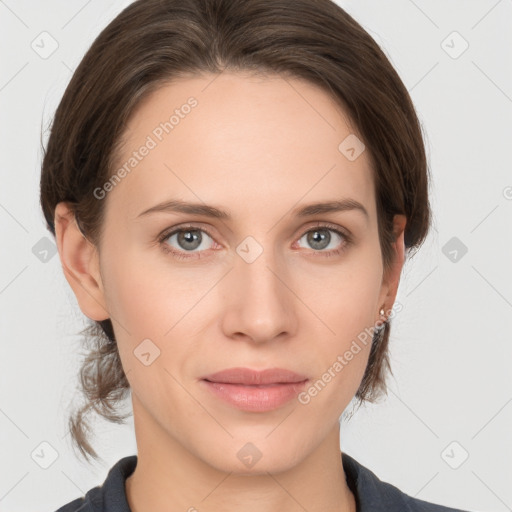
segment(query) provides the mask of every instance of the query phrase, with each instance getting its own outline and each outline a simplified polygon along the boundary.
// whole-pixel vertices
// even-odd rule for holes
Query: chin
[[[198,454],[204,461],[219,471],[232,473],[238,475],[253,476],[284,472],[290,470],[300,462],[301,458],[308,456],[297,450],[297,445],[288,445],[281,443],[277,446],[266,438],[268,431],[260,438],[251,435],[252,441],[233,439],[228,442],[229,446],[217,444],[217,449],[213,452]]]

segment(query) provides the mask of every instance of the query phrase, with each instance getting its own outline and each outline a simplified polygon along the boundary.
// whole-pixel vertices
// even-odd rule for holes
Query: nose
[[[294,335],[298,324],[296,315],[297,299],[289,286],[290,277],[284,261],[274,257],[273,251],[266,249],[253,261],[238,255],[235,257],[234,267],[223,282],[224,289],[222,295],[228,299],[224,301],[223,310],[223,327],[225,335],[232,338],[246,339],[255,343],[270,342],[278,337],[285,338]]]

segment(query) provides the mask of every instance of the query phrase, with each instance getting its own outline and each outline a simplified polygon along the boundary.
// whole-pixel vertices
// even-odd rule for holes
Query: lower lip
[[[293,399],[297,397],[298,393],[302,390],[307,382],[307,380],[301,382],[273,384],[257,386],[253,386],[237,384],[220,383],[203,380],[209,389],[218,397],[224,400],[239,409],[252,412],[264,412],[276,409]]]

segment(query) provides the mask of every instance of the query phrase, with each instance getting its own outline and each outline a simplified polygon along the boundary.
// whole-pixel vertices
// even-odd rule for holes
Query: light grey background
[[[417,498],[474,511],[512,511],[512,385],[511,381],[512,259],[512,0],[338,1],[381,45],[409,89],[422,123],[433,177],[431,194],[435,227],[418,255],[405,266],[397,300],[404,308],[394,320],[391,343],[391,360],[394,376],[389,379],[389,397],[380,404],[367,406],[342,424],[341,447],[382,478]],[[46,127],[78,62],[99,32],[129,1],[48,0],[44,2],[0,0],[0,120],[1,180],[0,195],[1,263],[0,288],[0,512],[52,511],[103,482],[109,469],[119,458],[136,452],[132,417],[124,427],[97,421],[94,445],[106,462],[89,466],[74,456],[66,430],[69,404],[77,392],[80,345],[78,334],[85,320],[63,275],[57,253],[43,252],[51,236],[46,230],[38,202],[41,124]],[[53,448],[58,458],[46,469],[40,466],[46,462],[33,454],[44,452],[49,464]],[[59,47],[45,59],[39,53],[50,50],[53,38]]]

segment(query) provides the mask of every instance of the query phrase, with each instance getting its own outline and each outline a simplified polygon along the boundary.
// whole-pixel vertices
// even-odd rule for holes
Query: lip
[[[228,369],[203,377],[201,381],[215,396],[242,410],[253,412],[264,412],[276,409],[293,399],[304,387],[308,380],[306,376],[281,368],[272,368],[261,371],[238,367]]]
[[[203,379],[213,382],[233,384],[254,385],[262,385],[284,383],[297,383],[306,380],[307,376],[299,374],[287,369],[279,368],[271,368],[263,370],[253,370],[249,368],[240,367],[236,367],[223,370],[210,375],[203,377]]]

